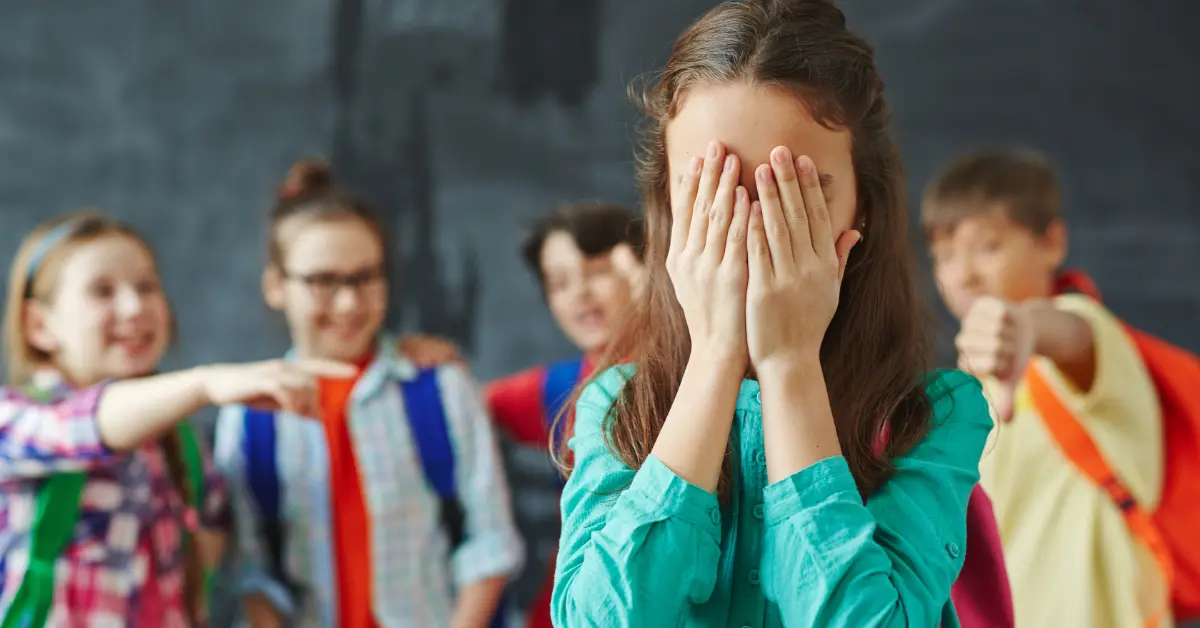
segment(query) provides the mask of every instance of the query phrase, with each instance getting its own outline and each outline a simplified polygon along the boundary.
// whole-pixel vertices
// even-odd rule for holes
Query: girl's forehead
[[[153,256],[144,243],[129,235],[113,233],[104,235],[84,241],[66,244],[67,248],[61,261],[60,274],[63,279],[86,279],[103,275],[140,274],[157,273],[157,267]]]
[[[556,230],[547,235],[542,245],[539,258],[540,264],[544,271],[555,268],[576,266],[586,262],[586,257],[571,234],[563,230]]]
[[[279,236],[284,255],[284,260],[290,272],[340,271],[352,272],[382,264],[384,260],[383,245],[378,234],[362,220],[349,219],[288,221],[280,226]]]
[[[809,155],[817,165],[818,170],[832,178],[853,176],[850,132],[825,127],[814,118],[804,101],[782,88],[738,83],[721,85],[702,85],[690,89],[680,103],[675,116],[666,127],[666,140],[669,169],[673,177],[684,169],[692,157],[703,158],[711,141],[722,141],[728,151],[737,155],[742,163],[743,184],[751,180],[754,168],[768,162],[771,151],[778,146],[786,146],[796,155]]]

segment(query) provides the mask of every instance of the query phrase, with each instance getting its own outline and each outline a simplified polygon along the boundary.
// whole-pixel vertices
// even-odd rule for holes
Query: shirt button
[[[753,457],[756,464],[761,466],[765,465],[765,452],[760,450],[755,452]]]
[[[721,519],[720,516],[719,508],[712,508],[710,512],[711,521],[715,524],[720,524]]]
[[[757,586],[759,583],[759,570],[751,570],[749,573],[749,579],[751,584]]]
[[[752,512],[754,517],[757,519],[763,519],[764,513],[764,509],[762,504],[757,504],[759,505],[755,505]]]
[[[951,558],[958,558],[961,553],[960,547],[954,543],[950,543],[945,546],[946,551]]]
[[[760,405],[761,403],[761,392],[756,392],[755,397],[756,403],[757,401]]]

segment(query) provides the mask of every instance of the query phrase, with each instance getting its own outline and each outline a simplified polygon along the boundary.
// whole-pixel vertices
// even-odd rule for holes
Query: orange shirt
[[[336,625],[348,628],[378,628],[373,616],[371,595],[372,581],[370,530],[369,519],[346,413],[346,409],[350,394],[358,378],[342,380],[320,380],[318,386],[328,448],[330,487],[333,503],[337,505],[332,511],[333,544],[338,601],[337,606],[339,616]],[[369,358],[359,365],[359,376],[370,362]]]

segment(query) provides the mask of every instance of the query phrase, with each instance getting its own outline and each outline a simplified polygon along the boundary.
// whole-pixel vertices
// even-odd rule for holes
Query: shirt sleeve
[[[11,388],[0,389],[0,481],[45,477],[54,473],[86,470],[110,463],[117,453],[102,442],[96,420],[97,410],[105,385],[101,384],[75,392],[59,401],[48,403],[37,403]]]
[[[488,408],[496,424],[502,431],[521,444],[543,447],[547,446],[549,436],[542,392],[545,384],[546,372],[544,366],[531,369],[493,381],[486,387],[485,396]]]
[[[508,487],[498,447],[477,386],[460,366],[448,365],[439,368],[438,376],[448,419],[456,442],[455,455],[460,498],[465,512],[465,538],[451,558],[451,570],[457,586],[462,587],[491,577],[516,575],[522,567],[524,560],[524,545],[518,532],[511,509]]]
[[[705,603],[714,590],[720,553],[721,516],[716,495],[686,482],[652,456],[636,472],[614,457],[607,446],[605,421],[625,381],[629,366],[608,370],[585,389],[576,407],[575,433],[568,443],[577,464],[565,487],[561,504],[563,523],[551,606],[555,626],[678,626],[691,605]]]
[[[270,575],[268,559],[261,535],[261,518],[252,500],[246,481],[244,459],[242,451],[243,435],[243,409],[238,406],[221,407],[216,424],[214,451],[215,466],[223,477],[228,491],[235,541],[234,556],[235,594],[242,597],[254,594],[263,595],[283,617],[293,617],[297,610],[296,602],[287,586]]]
[[[965,558],[967,503],[979,477],[978,465],[992,422],[978,381],[960,372],[946,372],[938,377],[928,391],[934,408],[931,432],[905,456],[895,461],[895,475],[864,504],[844,456],[824,460],[765,488],[766,520],[765,548],[762,566],[765,597],[778,605],[786,626],[908,627],[938,625]]]
[[[1159,501],[1163,483],[1162,462],[1164,455],[1161,411],[1155,387],[1139,353],[1124,325],[1099,303],[1083,295],[1065,295],[1054,299],[1056,309],[1075,314],[1087,322],[1092,331],[1096,372],[1090,391],[1080,391],[1045,358],[1037,358],[1060,399],[1077,417],[1138,501],[1153,509]]]

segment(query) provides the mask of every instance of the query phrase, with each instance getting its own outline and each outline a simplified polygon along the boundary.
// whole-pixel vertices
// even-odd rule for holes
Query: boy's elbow
[[[1081,393],[1086,394],[1091,392],[1097,380],[1097,362],[1093,344],[1089,342],[1086,346],[1081,346],[1079,354],[1074,359],[1056,363],[1060,371]]]

